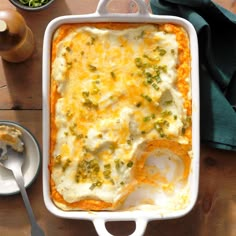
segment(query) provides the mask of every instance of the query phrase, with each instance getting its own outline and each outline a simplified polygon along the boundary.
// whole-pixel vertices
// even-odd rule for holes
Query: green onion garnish
[[[48,3],[50,0],[19,0],[20,3],[26,6],[32,7],[35,8],[40,7]]]

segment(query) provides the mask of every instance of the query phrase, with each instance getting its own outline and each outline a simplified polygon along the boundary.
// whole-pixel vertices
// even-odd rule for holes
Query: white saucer
[[[13,126],[20,130],[22,133],[22,142],[23,140],[25,146],[25,150],[24,155],[25,155],[25,159],[24,163],[22,167],[22,171],[24,178],[25,183],[25,187],[28,187],[34,180],[38,173],[41,162],[41,154],[39,145],[37,141],[33,135],[32,136],[31,132],[24,127],[14,122],[8,121],[0,121],[0,125],[6,125]],[[10,195],[18,193],[20,191],[16,183],[12,173],[10,170],[4,169],[4,167],[0,166],[0,195]]]

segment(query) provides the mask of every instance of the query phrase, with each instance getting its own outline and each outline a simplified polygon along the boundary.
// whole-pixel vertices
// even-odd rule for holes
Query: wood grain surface
[[[236,153],[227,151],[217,150],[201,145],[200,181],[198,198],[195,206],[191,212],[185,216],[177,219],[149,222],[144,236],[236,236]],[[45,28],[49,21],[59,15],[93,13],[97,7],[98,0],[56,0],[51,7],[46,10],[35,13],[20,11],[27,23],[34,33],[36,45],[35,51],[32,57],[24,63],[14,64],[5,62],[0,59],[0,120],[10,120],[18,122],[28,128],[38,140],[42,149],[42,55],[43,36]],[[40,170],[39,174],[33,183],[27,190],[32,207],[38,222],[44,230],[47,236],[95,236],[97,235],[93,225],[90,221],[72,220],[61,219],[48,212],[44,205],[42,191],[42,174]],[[0,236],[30,236],[30,227],[25,208],[20,194],[9,196],[0,196]],[[111,233],[118,236],[131,234],[135,226],[133,222],[108,222],[107,227]],[[217,0],[218,3],[236,13],[236,7],[232,0],[224,1]],[[15,9],[8,0],[0,0],[0,9],[4,9],[8,8]],[[115,1],[116,7],[120,8],[125,12],[127,9],[122,5],[126,0]]]

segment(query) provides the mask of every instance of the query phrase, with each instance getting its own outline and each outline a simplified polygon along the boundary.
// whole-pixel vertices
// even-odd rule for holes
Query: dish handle
[[[140,15],[149,15],[150,13],[148,9],[148,4],[147,6],[146,0],[129,0],[128,2],[131,14],[132,13],[136,13],[136,12]],[[97,14],[102,15],[109,14],[109,12],[107,10],[108,3],[112,0],[100,0],[98,3],[96,11]]]
[[[104,219],[94,219],[93,222],[95,228],[99,236],[113,236],[112,234],[107,231],[106,225],[105,225],[107,221]],[[140,236],[144,235],[144,233],[146,229],[148,221],[144,219],[136,219],[135,221],[136,227],[133,233],[128,236]]]

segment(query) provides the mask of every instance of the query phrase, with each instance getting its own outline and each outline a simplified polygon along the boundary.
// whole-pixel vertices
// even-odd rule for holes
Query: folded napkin
[[[200,82],[200,122],[201,142],[205,143],[216,148],[236,151],[236,15],[225,9],[219,5],[209,0],[150,0],[150,4],[153,14],[162,15],[173,15],[183,17],[192,23],[195,28],[198,35],[199,47],[199,60]]]

